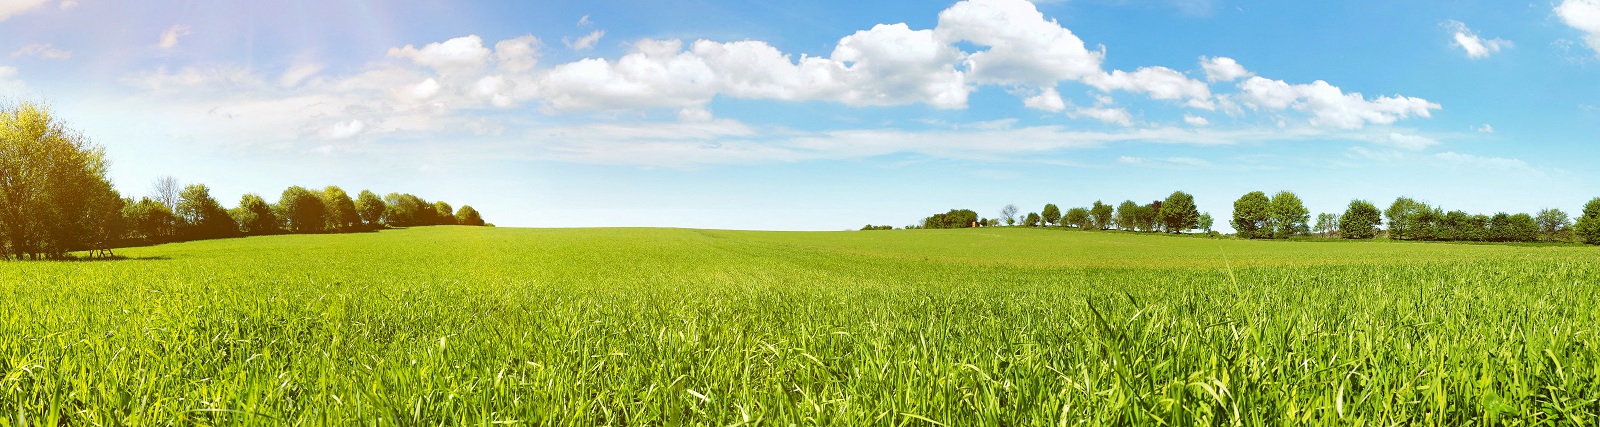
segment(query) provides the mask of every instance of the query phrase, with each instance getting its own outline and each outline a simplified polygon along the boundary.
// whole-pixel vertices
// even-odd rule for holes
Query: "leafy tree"
[[[1055,224],[1059,222],[1062,216],[1061,212],[1057,206],[1053,204],[1046,204],[1042,210],[1041,217],[1045,224]]]
[[[434,212],[434,216],[435,220],[432,224],[443,225],[456,225],[456,220],[454,216],[454,210],[448,203],[441,201],[437,201],[433,204]]]
[[[1180,191],[1175,191],[1161,205],[1158,215],[1161,223],[1168,232],[1179,233],[1199,227],[1199,220],[1200,214],[1195,205],[1193,195]]]
[[[1008,204],[1000,210],[1001,217],[1005,220],[1007,226],[1015,225],[1016,221],[1015,216],[1018,214],[1019,210],[1014,204]]]
[[[1212,216],[1208,213],[1204,213],[1199,216],[1198,225],[1200,229],[1204,230],[1204,232],[1208,234],[1212,233],[1214,224],[1214,220]]]
[[[1088,208],[1078,207],[1069,209],[1062,221],[1062,226],[1072,226],[1081,229],[1088,229],[1093,227],[1093,221]]]
[[[165,204],[145,196],[137,202],[125,203],[123,210],[124,221],[127,225],[130,237],[151,242],[163,242],[171,240],[176,234],[178,219],[172,212],[167,209]]]
[[[1567,214],[1563,210],[1553,208],[1540,210],[1535,218],[1543,238],[1549,241],[1564,241],[1570,238],[1572,224]]]
[[[238,206],[231,211],[231,215],[237,223],[240,230],[247,235],[259,235],[274,234],[280,232],[277,219],[273,212],[271,207],[260,195],[248,193],[242,196]]]
[[[78,131],[68,128],[45,107],[28,102],[0,108],[0,259],[32,259],[65,257],[68,251],[104,243],[116,237],[108,233],[120,228],[119,207],[124,202],[106,178],[104,150]]]
[[[292,233],[319,233],[324,231],[327,224],[325,207],[320,194],[299,186],[293,186],[283,192],[277,207],[280,222],[285,230]]]
[[[1040,225],[1041,219],[1038,213],[1029,213],[1023,221],[1023,225],[1030,227],[1035,227]]]
[[[1537,241],[1540,235],[1537,221],[1531,215],[1524,213],[1511,214],[1504,224],[1505,230],[1499,233],[1509,242],[1530,242]]]
[[[1597,197],[1586,204],[1574,228],[1577,239],[1582,243],[1594,245],[1600,245],[1600,197]]]
[[[1117,207],[1115,214],[1115,221],[1118,227],[1123,230],[1133,230],[1137,227],[1141,206],[1130,200],[1126,200]]]
[[[378,228],[385,212],[386,206],[383,200],[374,193],[369,190],[362,190],[355,201],[354,205],[358,215],[367,228],[372,229]]]
[[[404,227],[430,225],[435,224],[434,217],[436,212],[432,205],[419,197],[410,194],[390,193],[384,199],[387,205],[384,215],[384,222],[391,226]]]
[[[946,213],[936,214],[924,219],[923,228],[937,229],[950,228],[968,228],[973,226],[979,219],[976,212],[968,209],[953,209]]]
[[[209,189],[204,184],[193,184],[185,187],[179,196],[178,208],[175,213],[179,220],[181,229],[180,234],[183,239],[212,239],[240,236],[240,230],[236,222],[229,214],[209,193]]]
[[[483,226],[485,223],[478,211],[477,211],[469,205],[463,205],[455,214],[456,223],[460,225],[473,226]],[[884,228],[879,228],[885,230],[892,229],[892,226],[883,226]]]
[[[1148,232],[1159,232],[1163,230],[1163,226],[1160,215],[1164,202],[1163,200],[1156,200],[1145,206],[1141,213],[1141,218],[1144,230]]]
[[[326,229],[330,231],[351,231],[356,229],[361,223],[360,215],[353,201],[345,191],[336,186],[327,186],[320,195],[325,209]]]
[[[1389,238],[1399,240],[1414,239],[1413,230],[1418,227],[1423,212],[1430,209],[1427,205],[1407,197],[1398,197],[1391,205],[1389,209],[1384,211],[1384,216],[1389,220]]]
[[[1306,234],[1309,230],[1307,223],[1309,219],[1309,213],[1298,196],[1289,191],[1280,191],[1271,198],[1269,211],[1273,237],[1278,238],[1287,238],[1299,235]]]
[[[1098,229],[1103,230],[1111,228],[1113,219],[1113,207],[1098,200],[1097,199],[1089,210],[1092,220],[1093,226]]]
[[[1319,213],[1313,231],[1325,237],[1331,237],[1338,232],[1338,226],[1340,219],[1340,215],[1331,213]]]
[[[1231,223],[1240,238],[1266,238],[1271,237],[1272,228],[1270,224],[1272,213],[1271,202],[1264,192],[1254,191],[1244,195],[1234,203],[1233,218]]]
[[[1375,237],[1377,233],[1376,227],[1382,224],[1382,215],[1376,206],[1364,200],[1352,200],[1344,214],[1339,216],[1338,229],[1341,237],[1349,239],[1369,239]]]

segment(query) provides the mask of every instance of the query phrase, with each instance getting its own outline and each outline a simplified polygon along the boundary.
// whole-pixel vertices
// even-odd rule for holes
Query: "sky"
[[[289,185],[407,193],[475,208],[496,225],[524,227],[648,226],[775,230],[845,230],[868,224],[910,225],[932,214],[963,207],[993,218],[1008,203],[1030,213],[1051,202],[1065,208],[1133,200],[1144,204],[1184,190],[1227,231],[1232,202],[1248,191],[1294,191],[1313,213],[1340,212],[1354,198],[1384,206],[1401,195],[1469,213],[1526,212],[1555,207],[1575,215],[1600,189],[1600,0],[1299,2],[1211,0],[720,1],[716,0],[610,1],[285,0],[273,2],[0,0],[0,102],[38,101],[107,150],[112,182],[125,196],[145,196],[160,175],[207,185],[225,206],[252,192],[272,201]]]

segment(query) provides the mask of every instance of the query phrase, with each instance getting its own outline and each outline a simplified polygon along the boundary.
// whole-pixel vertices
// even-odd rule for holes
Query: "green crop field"
[[[1295,425],[1592,425],[1600,420],[1600,248],[1346,242],[1265,242],[1029,229],[986,229],[808,233],[641,229],[517,229],[428,227],[358,234],[249,237],[117,250],[123,261],[0,263],[0,425],[812,425]]]

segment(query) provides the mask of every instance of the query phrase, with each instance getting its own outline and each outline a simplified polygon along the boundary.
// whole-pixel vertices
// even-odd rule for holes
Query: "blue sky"
[[[348,1],[218,2],[55,0],[0,0],[0,99],[46,100],[58,114],[108,149],[113,182],[125,195],[144,196],[158,175],[206,185],[228,206],[248,191],[273,200],[289,185],[397,192],[473,206],[502,227],[651,226],[794,230],[847,230],[869,223],[902,226],[952,208],[971,208],[988,217],[1010,202],[1029,212],[1051,202],[1065,207],[1160,199],[1175,190],[1190,191],[1224,230],[1232,201],[1247,191],[1295,190],[1313,212],[1339,212],[1354,197],[1385,205],[1401,194],[1471,213],[1530,212],[1551,206],[1574,213],[1600,190],[1600,0],[1533,1],[1286,2],[1203,0],[1122,0],[909,2],[777,1],[544,2]]]

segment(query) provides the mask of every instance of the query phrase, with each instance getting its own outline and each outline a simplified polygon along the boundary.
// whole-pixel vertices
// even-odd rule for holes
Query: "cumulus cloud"
[[[181,38],[192,34],[192,26],[181,24],[177,24],[170,27],[162,33],[155,47],[166,50],[171,50],[176,48]]]
[[[1017,0],[969,0],[960,2],[940,13],[936,32],[945,42],[968,41],[989,49],[967,55],[965,64],[974,82],[1039,87],[1052,86],[1059,80],[1081,80],[1100,75],[1104,51],[1089,51],[1081,39],[1052,19],[1048,20],[1031,2]]]
[[[1068,114],[1070,117],[1079,118],[1088,118],[1098,120],[1103,122],[1125,126],[1132,126],[1133,122],[1131,114],[1124,109],[1120,108],[1092,107],[1081,107]]]
[[[1481,124],[1483,125],[1475,126],[1473,129],[1479,132],[1484,133],[1494,133],[1495,131],[1493,127],[1489,124]]]
[[[1066,106],[1062,98],[1054,87],[1050,87],[1038,94],[1025,99],[1024,106],[1030,108],[1052,112],[1059,112],[1064,110]]]
[[[1210,124],[1209,120],[1203,117],[1185,114],[1183,118],[1184,122],[1192,126],[1206,126]]]
[[[431,98],[439,92],[442,86],[435,78],[429,78],[411,87],[410,93],[415,99],[424,100]]]
[[[45,59],[52,59],[63,60],[71,58],[72,52],[58,49],[50,44],[47,43],[43,44],[33,44],[27,45],[11,53],[11,57],[28,56],[33,56]]]
[[[366,130],[366,124],[360,120],[350,120],[335,123],[324,131],[323,135],[326,139],[333,140],[342,140],[352,138],[361,134]]]
[[[570,49],[579,51],[592,49],[605,34],[605,30],[597,30],[575,40],[563,37],[563,43],[567,45]]]
[[[46,0],[6,0],[0,2],[0,21],[5,21],[12,17],[32,10],[49,2]]]
[[[483,67],[491,55],[490,50],[484,47],[481,38],[476,35],[470,35],[451,39],[444,42],[430,43],[419,49],[409,44],[400,48],[392,48],[388,51],[387,56],[408,59],[418,65],[432,68],[442,73],[458,73],[474,71]]]
[[[1442,108],[1438,104],[1419,98],[1400,96],[1384,96],[1369,100],[1359,93],[1345,93],[1339,88],[1321,80],[1308,84],[1289,84],[1280,80],[1273,80],[1260,77],[1251,77],[1239,85],[1241,92],[1238,96],[1245,105],[1262,110],[1276,110],[1293,109],[1311,114],[1310,122],[1314,125],[1346,129],[1357,129],[1369,124],[1390,124],[1400,119],[1411,117],[1431,117],[1431,110]]]
[[[1116,70],[1112,72],[1090,77],[1087,81],[1090,85],[1104,91],[1121,90],[1145,94],[1154,99],[1163,100],[1187,100],[1187,106],[1209,110],[1214,108],[1209,87],[1205,83],[1194,80],[1174,70],[1163,67],[1143,67],[1132,73]]]
[[[1585,33],[1585,42],[1596,52],[1596,56],[1600,58],[1600,0],[1563,0],[1554,10],[1564,23]]]
[[[1234,59],[1226,57],[1220,57],[1210,58],[1203,56],[1200,59],[1200,63],[1210,82],[1229,82],[1248,77],[1255,75],[1248,71]]]
[[[1460,21],[1450,20],[1443,24],[1447,30],[1453,33],[1453,45],[1462,48],[1470,59],[1483,59],[1505,48],[1509,48],[1514,46],[1512,42],[1498,38],[1490,39],[1484,39]]]
[[[523,72],[533,69],[537,64],[540,54],[540,40],[530,34],[519,37],[496,42],[494,50],[498,68],[507,72]]]

